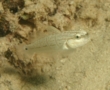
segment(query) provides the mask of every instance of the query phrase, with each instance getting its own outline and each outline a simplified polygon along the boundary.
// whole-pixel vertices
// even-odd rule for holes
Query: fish
[[[39,38],[35,41],[29,44],[24,46],[24,49],[26,52],[33,53],[33,52],[38,53],[42,52],[44,53],[51,52],[70,51],[74,50],[74,49],[82,46],[86,44],[90,39],[88,32],[87,32],[83,30],[75,31],[76,30],[72,31],[74,30],[68,30],[70,31],[65,31],[58,33],[48,35],[41,38]]]

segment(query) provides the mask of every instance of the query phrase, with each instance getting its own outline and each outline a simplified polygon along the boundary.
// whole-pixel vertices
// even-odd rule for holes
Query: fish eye
[[[28,48],[25,48],[25,50],[28,50]]]
[[[76,35],[76,38],[79,39],[81,38],[81,35]]]

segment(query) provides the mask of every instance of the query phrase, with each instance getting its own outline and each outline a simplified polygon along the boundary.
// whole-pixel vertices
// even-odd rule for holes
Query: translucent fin
[[[56,28],[52,26],[47,26],[46,28],[47,32],[52,33],[61,33],[61,31]]]
[[[38,32],[38,35],[35,35],[38,37],[34,37],[32,41],[31,42],[31,43],[35,42],[41,38],[42,38],[49,35],[61,33],[61,31],[56,28],[52,26],[47,26],[45,27],[46,33],[44,30],[44,33],[42,33]]]

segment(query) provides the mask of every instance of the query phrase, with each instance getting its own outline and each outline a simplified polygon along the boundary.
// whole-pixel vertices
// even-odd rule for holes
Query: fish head
[[[65,46],[69,49],[73,49],[84,45],[85,44],[89,41],[90,41],[90,38],[88,32],[84,31],[79,31],[77,32],[70,38],[65,42]]]

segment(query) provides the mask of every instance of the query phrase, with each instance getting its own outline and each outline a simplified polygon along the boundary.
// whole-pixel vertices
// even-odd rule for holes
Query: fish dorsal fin
[[[53,34],[57,33],[61,33],[61,31],[56,28],[52,26],[47,26],[46,28],[47,32],[51,33],[55,33]]]
[[[48,36],[48,35],[58,34],[58,33],[61,33],[61,31],[59,30],[58,29],[52,26],[46,26],[45,29],[43,32],[40,32],[38,31],[37,34],[34,37],[32,37],[31,43],[35,42],[41,38]],[[44,32],[44,33],[43,33]]]

